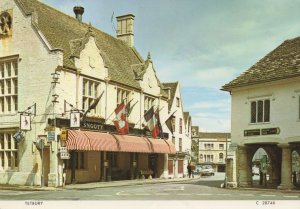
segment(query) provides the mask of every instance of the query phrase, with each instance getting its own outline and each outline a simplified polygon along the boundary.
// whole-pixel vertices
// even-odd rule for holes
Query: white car
[[[201,175],[205,175],[214,176],[214,170],[211,165],[203,165],[201,171]]]

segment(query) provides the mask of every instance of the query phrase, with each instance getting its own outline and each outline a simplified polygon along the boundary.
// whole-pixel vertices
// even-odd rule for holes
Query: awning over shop
[[[87,137],[82,131],[74,130],[69,130],[68,133],[68,138],[66,142],[66,146],[68,150],[80,150],[84,151],[91,150],[90,143]]]
[[[68,150],[72,150],[93,151],[119,151],[119,149],[118,144],[116,140],[111,134],[98,132],[85,131],[75,130],[69,130],[68,133],[68,139],[66,142],[66,146]]]
[[[133,136],[125,135],[114,135],[118,141],[120,146],[120,152],[129,152],[148,153],[152,153],[151,145],[149,141],[146,139],[142,137]]]
[[[169,146],[170,150],[170,154],[175,154],[176,152],[176,148],[174,144],[170,141],[169,140],[165,140],[165,141]]]
[[[172,153],[173,155],[175,147],[171,149],[169,143],[173,145],[174,146],[170,141],[168,144],[167,140],[159,139],[148,138],[148,139],[151,143],[153,146],[153,152],[156,153],[161,153],[170,154]],[[175,152],[176,154],[176,149]]]
[[[119,151],[119,149],[117,141],[111,134],[98,132],[84,131],[84,133],[88,138],[90,142],[91,148],[91,150],[96,151]]]

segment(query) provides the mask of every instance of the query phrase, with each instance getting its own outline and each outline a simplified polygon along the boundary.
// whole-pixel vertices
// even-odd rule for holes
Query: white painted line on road
[[[184,186],[177,188],[167,188],[163,190],[167,191],[183,191],[184,190]]]
[[[195,195],[199,195],[208,196],[213,194],[208,194],[205,193],[201,194],[197,194]]]
[[[138,193],[134,195],[142,196],[146,196],[151,194],[148,193]]]
[[[228,196],[233,194],[215,194],[217,195],[224,196]]]
[[[129,195],[131,194],[122,193],[126,191],[122,191],[115,194],[118,196],[124,196],[122,195],[126,196],[124,195]]]
[[[254,196],[254,194],[239,194],[242,196]]]
[[[282,197],[291,198],[298,198],[300,196],[284,196]]]
[[[269,197],[273,197],[277,195],[260,195],[262,196]]]
[[[183,195],[187,196],[188,195],[193,195],[191,194],[181,193],[183,194],[175,194],[178,195]]]
[[[113,196],[111,195],[95,195],[94,196],[102,197],[109,196]]]
[[[167,193],[155,193],[155,195],[170,195]]]

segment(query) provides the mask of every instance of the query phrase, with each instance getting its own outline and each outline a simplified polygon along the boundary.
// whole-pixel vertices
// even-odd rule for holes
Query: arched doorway
[[[259,147],[254,154],[252,158],[252,183],[253,187],[267,187],[270,179],[271,168],[272,162],[271,164],[271,159],[267,152],[264,148],[260,147]]]

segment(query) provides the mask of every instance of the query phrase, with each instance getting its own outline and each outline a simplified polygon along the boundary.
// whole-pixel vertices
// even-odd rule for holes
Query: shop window
[[[70,159],[65,161],[65,168],[67,168],[71,170],[72,168],[72,164],[74,158],[75,164],[75,169],[84,169],[86,168],[85,161],[85,153],[83,152],[73,152],[75,153],[71,154],[71,158]]]

